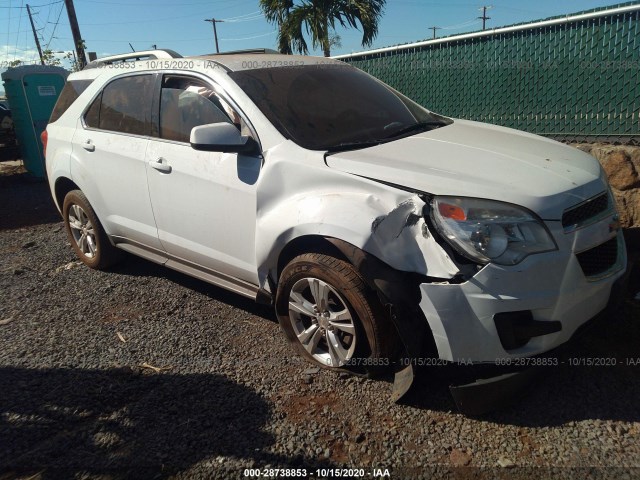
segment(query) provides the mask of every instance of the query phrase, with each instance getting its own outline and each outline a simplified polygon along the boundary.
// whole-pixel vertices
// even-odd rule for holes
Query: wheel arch
[[[55,200],[59,210],[62,212],[63,205],[65,196],[72,190],[81,190],[72,180],[66,177],[59,177],[55,182],[54,190],[55,196]]]
[[[276,278],[272,279],[276,284],[286,265],[294,258],[299,255],[306,253],[316,253],[329,255],[351,263],[349,259],[326,237],[322,235],[304,235],[290,240],[280,251],[277,260],[275,275],[276,273]]]

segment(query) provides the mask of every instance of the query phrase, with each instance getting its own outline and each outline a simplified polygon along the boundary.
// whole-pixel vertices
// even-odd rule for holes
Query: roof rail
[[[224,55],[245,54],[281,54],[277,51],[272,49],[264,48],[256,48],[254,49],[249,49],[229,51],[207,54],[210,55]]]
[[[99,66],[107,64],[119,63],[129,61],[133,61],[155,59],[159,59],[182,58],[182,56],[173,50],[165,49],[158,50],[149,50],[136,52],[132,52],[100,58],[93,61],[86,65],[84,69],[98,68]]]

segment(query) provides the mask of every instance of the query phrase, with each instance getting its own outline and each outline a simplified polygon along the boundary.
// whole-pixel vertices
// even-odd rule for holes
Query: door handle
[[[156,160],[152,160],[148,162],[151,167],[161,172],[165,173],[169,173],[173,170],[172,169],[171,165],[163,158],[161,157]]]
[[[91,140],[88,140],[82,145],[85,150],[91,152],[95,151],[95,146],[92,142]]]

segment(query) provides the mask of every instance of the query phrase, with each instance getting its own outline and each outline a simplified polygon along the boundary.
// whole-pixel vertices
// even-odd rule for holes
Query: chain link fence
[[[377,77],[431,110],[445,115],[502,125],[566,141],[640,143],[640,2],[636,1],[614,6],[530,23],[337,57]]]

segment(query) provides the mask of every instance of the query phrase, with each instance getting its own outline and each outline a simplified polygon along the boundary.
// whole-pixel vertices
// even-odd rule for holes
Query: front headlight
[[[497,201],[469,198],[441,197],[432,198],[431,207],[431,215],[433,223],[443,237],[461,254],[483,265],[490,262],[505,265],[514,265],[520,263],[523,259],[532,254],[556,250],[557,246],[542,221],[533,214],[522,207]]]

